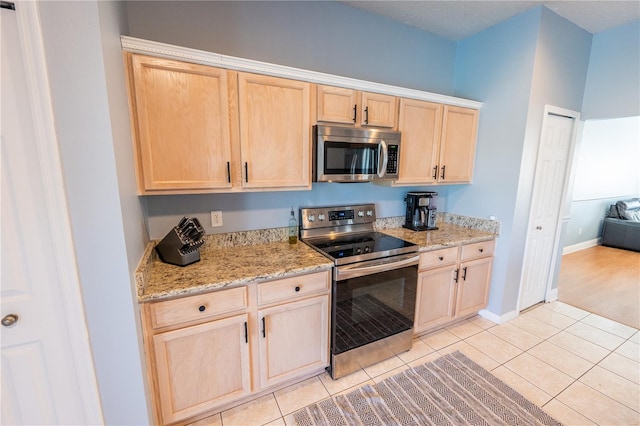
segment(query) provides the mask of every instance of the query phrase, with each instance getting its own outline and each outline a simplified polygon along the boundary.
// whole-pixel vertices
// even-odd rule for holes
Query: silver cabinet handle
[[[8,327],[13,325],[18,321],[19,317],[17,314],[9,314],[2,318],[1,322],[3,326]]]

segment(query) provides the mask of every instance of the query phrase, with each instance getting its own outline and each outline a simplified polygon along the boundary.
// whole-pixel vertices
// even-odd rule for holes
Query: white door
[[[60,264],[50,222],[55,215],[47,201],[51,196],[51,183],[44,180],[38,149],[37,130],[28,92],[26,68],[24,64],[20,33],[15,11],[1,8],[1,126],[0,130],[1,156],[1,289],[0,293],[2,326],[0,326],[1,350],[1,377],[2,395],[1,424],[8,425],[94,424],[101,421],[93,369],[81,369],[91,362],[84,318],[79,321],[71,320],[69,295],[62,291]],[[78,330],[85,335],[84,352],[77,351],[78,346],[74,340]],[[80,303],[74,303],[78,312],[83,312]]]
[[[537,161],[530,213],[520,293],[520,300],[519,309],[522,310],[544,300],[552,275],[552,267],[554,258],[558,248],[558,233],[563,197],[566,191],[567,174],[574,136],[574,126],[576,119],[572,117],[545,112],[545,116]]]

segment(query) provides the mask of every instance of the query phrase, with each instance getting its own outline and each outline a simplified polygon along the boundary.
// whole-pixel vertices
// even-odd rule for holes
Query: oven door
[[[332,311],[332,355],[336,355],[389,337],[413,329],[415,307],[419,254],[413,253],[337,267],[334,272]]]

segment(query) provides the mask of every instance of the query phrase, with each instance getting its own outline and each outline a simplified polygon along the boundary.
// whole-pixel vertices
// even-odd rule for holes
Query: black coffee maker
[[[437,203],[437,192],[407,192],[405,199],[406,207],[405,222],[403,227],[416,231],[432,230],[437,229],[436,225]]]

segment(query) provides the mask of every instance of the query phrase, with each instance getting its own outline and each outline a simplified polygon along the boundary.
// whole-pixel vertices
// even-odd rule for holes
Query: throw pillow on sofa
[[[619,201],[615,204],[618,211],[619,217],[631,221],[640,222],[640,199],[633,199],[629,200]]]

